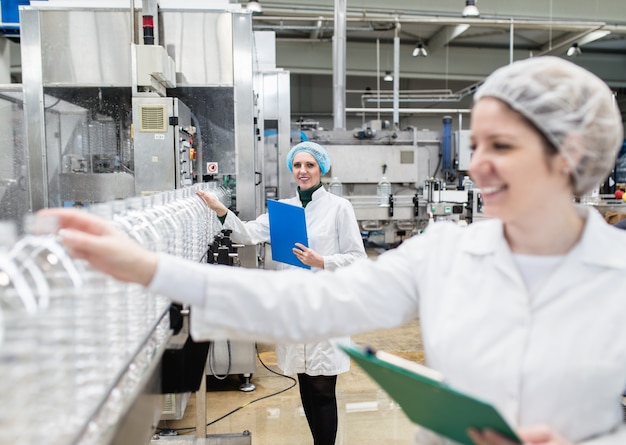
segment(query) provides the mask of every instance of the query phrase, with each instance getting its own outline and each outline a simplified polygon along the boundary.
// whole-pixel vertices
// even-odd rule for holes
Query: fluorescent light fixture
[[[463,10],[462,12],[462,16],[465,17],[479,17],[480,14],[476,6],[476,1],[474,0],[466,0],[466,5]]]
[[[428,56],[428,52],[422,42],[417,42],[417,43],[412,53],[413,58],[414,57],[422,56],[424,57]]]
[[[386,72],[385,70],[385,75],[383,79],[385,81],[389,82],[393,81],[392,71],[388,70]]]
[[[246,9],[250,11],[254,14],[261,14],[262,12],[262,7],[259,1],[257,0],[249,0],[246,6]]]
[[[612,33],[608,30],[595,30],[597,31],[593,31],[586,35],[578,39],[577,45],[582,46],[595,41],[601,39]]]
[[[580,55],[582,52],[580,47],[578,43],[574,42],[572,45],[567,51],[567,53],[566,53],[568,57],[574,57]]]

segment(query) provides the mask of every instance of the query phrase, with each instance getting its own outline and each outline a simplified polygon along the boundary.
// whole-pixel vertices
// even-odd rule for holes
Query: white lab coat
[[[312,200],[305,208],[308,241],[309,247],[324,257],[324,269],[331,270],[350,264],[357,259],[366,257],[362,239],[356,218],[351,203],[347,200],[327,192],[321,187],[312,194]],[[333,342],[349,343],[349,336],[333,339],[297,344],[276,343],[277,364],[286,374],[303,373],[310,375],[336,375],[349,370],[350,360],[346,355],[333,346]],[[235,243],[251,245],[270,241],[269,223],[268,214],[260,215],[255,221],[243,222],[230,210],[223,224],[223,228],[233,230],[231,237]],[[296,206],[303,207],[298,196],[280,201]],[[281,270],[296,267],[279,262],[277,268]],[[307,283],[302,283],[291,290],[296,294],[301,286],[307,286]],[[312,272],[319,272],[321,268],[312,268]]]
[[[622,425],[620,399],[626,380],[626,232],[609,226],[594,209],[579,207],[587,222],[581,239],[535,295],[528,295],[503,234],[501,221],[487,220],[462,228],[450,223],[437,224],[373,261],[360,261],[332,272],[320,272],[312,282],[306,272],[286,271],[281,274],[229,268],[194,265],[162,255],[151,288],[172,297],[171,276],[178,274],[178,284],[196,279],[186,298],[197,306],[192,316],[192,335],[198,338],[236,337],[296,341],[350,334],[400,325],[419,315],[427,364],[443,373],[451,385],[494,404],[513,427],[546,424],[573,442],[598,445],[626,444],[626,430]]]

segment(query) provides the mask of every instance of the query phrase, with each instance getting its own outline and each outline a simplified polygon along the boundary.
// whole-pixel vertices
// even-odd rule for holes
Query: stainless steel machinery
[[[133,206],[157,206],[160,194],[193,188],[198,182],[228,188],[230,200],[242,219],[253,219],[263,211],[266,189],[263,180],[265,127],[276,130],[274,146],[286,153],[289,148],[288,74],[272,66],[273,56],[266,58],[263,51],[273,50],[273,38],[266,32],[255,45],[251,14],[237,5],[190,8],[175,3],[145,0],[141,9],[92,5],[88,7],[56,6],[53,2],[24,7],[21,12],[21,44],[23,67],[23,86],[0,91],[0,109],[2,120],[13,128],[12,135],[1,141],[0,148],[14,162],[4,167],[0,192],[11,205],[2,207],[3,217],[17,220],[29,212],[51,206],[82,206],[95,209],[102,204],[133,200],[141,196],[155,201],[131,201]],[[217,355],[216,373],[222,373],[228,363],[229,373],[252,376],[255,364],[254,342],[233,346],[229,357]],[[239,248],[238,257],[243,267],[257,267],[257,247]],[[154,426],[152,407],[140,402],[151,420],[143,424],[141,435]],[[126,404],[134,404],[136,394],[127,394]],[[123,433],[132,438],[132,421]],[[98,443],[111,443],[108,436]],[[280,98],[272,93],[281,90]],[[180,406],[178,397],[172,404]]]
[[[250,12],[243,10],[158,9],[154,46],[143,43],[141,35],[142,11],[108,7],[71,8],[50,6],[24,7],[21,15],[24,74],[25,143],[27,151],[31,209],[62,205],[66,201],[84,201],[71,199],[79,188],[70,186],[79,181],[83,189],[102,190],[105,182],[119,184],[119,173],[131,175],[133,189],[124,191],[128,197],[151,189],[150,171],[143,164],[146,159],[154,167],[150,153],[134,153],[138,146],[143,150],[148,140],[162,146],[171,142],[172,154],[179,150],[177,138],[167,135],[172,124],[171,117],[178,118],[182,129],[193,129],[196,133],[187,132],[195,147],[195,159],[184,158],[173,162],[196,161],[189,171],[174,172],[183,178],[167,181],[167,187],[179,188],[192,182],[202,182],[226,175],[235,180],[234,198],[244,220],[256,217],[262,204],[256,183],[261,170],[256,165],[255,109],[253,85],[254,70],[253,37]],[[149,134],[137,119],[144,117],[159,119],[160,115],[143,116],[139,110],[149,100],[158,101],[166,97],[179,99],[166,108],[165,121],[160,122],[162,131]],[[102,178],[74,179],[81,174],[104,174]],[[186,118],[169,111],[187,107]],[[122,197],[105,195],[84,203]],[[61,117],[55,118],[48,115],[58,109]],[[71,176],[61,180],[60,174]]]
[[[178,98],[163,97],[134,97],[132,102],[134,129],[133,141],[135,184],[135,192],[143,194],[186,187],[193,184],[195,169],[195,149],[193,144],[196,134],[196,130],[191,121],[191,113],[188,107]]]
[[[419,130],[412,128],[402,130],[392,129],[385,121],[371,121],[352,131],[338,130],[323,130],[300,124],[304,137],[319,143],[326,148],[332,161],[330,172],[322,179],[330,184],[332,180],[341,182],[342,196],[351,201],[365,238],[372,246],[386,248],[394,246],[406,238],[420,233],[428,224],[430,220],[441,220],[464,221],[472,215],[468,202],[471,195],[462,183],[464,164],[468,148],[462,132],[456,133],[456,138],[443,127],[441,131]],[[284,188],[284,193],[289,193],[288,188]]]
[[[5,86],[0,88],[0,125],[2,129],[0,133],[0,155],[4,161],[0,165],[0,219],[15,222],[16,230],[22,231],[24,217],[30,211],[28,177],[26,163],[23,98],[21,85]]]

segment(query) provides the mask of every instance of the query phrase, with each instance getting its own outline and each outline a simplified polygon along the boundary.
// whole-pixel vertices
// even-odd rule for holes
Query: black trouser
[[[336,396],[335,387],[336,389],[337,376],[312,376],[305,374],[298,374],[299,385],[302,404],[314,441],[314,445],[334,445],[337,431],[338,421]]]

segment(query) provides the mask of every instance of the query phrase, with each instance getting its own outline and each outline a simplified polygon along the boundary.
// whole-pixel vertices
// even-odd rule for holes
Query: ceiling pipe
[[[365,17],[361,14],[346,17],[346,22],[365,22],[369,21],[384,22],[389,22],[435,24],[451,26],[466,24],[473,25],[471,24],[503,28],[509,28],[510,24],[510,19],[471,18],[465,18],[447,17],[439,14],[435,17],[419,15],[400,15],[396,14],[391,16],[387,14],[375,15],[369,14]],[[582,30],[599,26],[614,32],[626,30],[626,26],[622,25],[612,25],[605,22],[591,21],[537,20],[526,19],[515,17],[515,20],[518,26],[523,29],[535,29],[544,30],[547,26],[551,26],[553,30]],[[327,21],[331,21],[334,19],[329,16],[314,16],[300,15],[296,16],[282,15],[264,15],[258,19],[265,22],[274,20],[291,21],[301,21],[305,20],[316,21],[322,18]]]
[[[317,36],[313,35],[315,33],[319,34],[324,26],[320,27],[321,20],[318,20],[315,25],[286,25],[282,23],[279,25],[274,25],[262,23],[254,24],[254,30],[287,30],[310,31],[309,38],[313,38]],[[370,32],[377,31],[371,26],[363,26],[359,27],[347,27],[346,30],[348,31],[361,32]],[[333,20],[324,19],[324,21],[328,21],[333,22]],[[286,20],[281,20],[282,22]]]
[[[626,26],[608,24],[604,22],[582,21],[547,20],[536,20],[517,17],[508,19],[488,18],[460,18],[438,15],[434,17],[427,15],[412,15],[405,12],[399,15],[377,14],[368,11],[366,20],[380,22],[437,24],[445,27],[430,38],[428,43],[430,51],[434,52],[456,38],[472,25],[511,29],[513,20],[518,30],[544,30],[547,26],[556,31],[568,31],[576,35],[572,38],[568,38],[566,42],[559,43],[554,42],[549,46],[540,49],[539,55],[553,54],[563,51],[562,46],[568,47],[572,42],[589,34],[594,36],[592,40],[598,40],[610,33],[626,33]],[[263,29],[271,30],[282,29],[284,22],[309,20],[317,22],[321,19],[331,23],[329,27],[334,27],[333,18],[323,15],[311,16],[301,15],[297,16],[265,15],[262,18],[264,22],[254,26],[254,30]],[[365,18],[362,12],[345,15],[344,13],[343,18],[347,23],[354,22],[363,23]],[[294,25],[284,28],[308,31],[314,30],[315,26],[309,25]],[[280,21],[282,25],[267,25],[272,21]],[[280,14],[281,9],[272,9],[273,13]],[[345,28],[357,31],[364,29],[358,28]],[[602,30],[602,34],[597,34],[598,30]]]
[[[309,36],[310,39],[315,40],[319,38],[323,24],[323,19],[321,16],[313,28]]]
[[[346,21],[347,0],[335,0],[335,25],[333,43],[333,105],[334,129],[341,129],[345,130],[345,109],[346,105],[345,101],[346,91]]]
[[[377,96],[380,101],[380,95],[381,91],[380,86],[380,79],[381,75],[380,70],[380,41],[378,37],[376,40],[376,68],[377,74],[376,72],[377,86]],[[377,115],[377,120],[380,120],[380,112],[378,112]],[[364,119],[364,114],[363,117]]]
[[[472,109],[464,109],[454,108],[450,109],[430,108],[403,108],[397,112],[402,112],[402,114],[411,114],[434,115],[442,114],[461,113],[470,114]],[[347,108],[346,111],[352,113],[395,113],[396,111],[389,108],[381,107],[376,108]]]
[[[395,33],[393,43],[394,41],[393,52],[394,75],[393,84],[393,124],[395,129],[399,129],[399,88],[400,70],[399,66],[400,46],[400,37],[399,39],[400,24],[396,23]]]

